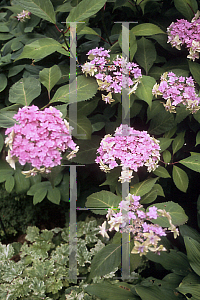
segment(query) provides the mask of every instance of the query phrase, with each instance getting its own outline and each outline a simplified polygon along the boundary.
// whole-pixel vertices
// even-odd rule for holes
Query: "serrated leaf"
[[[180,205],[174,202],[170,201],[161,203],[152,204],[158,208],[156,209],[165,209],[170,215],[172,219],[172,224],[176,226],[179,226],[184,224],[187,222],[188,218],[183,209]],[[169,222],[167,218],[165,217],[158,217],[158,218],[154,220],[150,220],[154,223],[159,225],[163,227],[169,227]]]
[[[106,214],[107,212],[107,210],[105,209],[109,208],[114,207],[112,208],[117,208],[121,200],[121,197],[117,196],[114,194],[108,191],[102,191],[100,192],[94,193],[88,197],[87,198],[87,202],[86,200],[85,206],[89,208],[103,208],[101,209],[102,213],[100,214]],[[98,210],[98,215],[100,211],[101,210]],[[94,212],[95,214],[95,210],[91,210]]]
[[[156,82],[154,78],[149,76],[145,76],[143,75],[138,86],[136,91],[135,94],[138,98],[145,101],[151,107],[153,97],[152,93],[152,89],[154,85]]]
[[[95,14],[103,7],[106,2],[106,0],[98,0],[100,1],[92,0],[83,0],[76,6],[71,10],[66,20],[66,23],[79,21],[79,22],[84,20],[90,17]]]
[[[135,58],[138,64],[142,67],[143,67],[146,72],[146,76],[148,73],[148,72],[153,65],[156,59],[156,50],[154,44],[149,40],[143,37],[141,39],[137,41],[137,51],[135,55]],[[154,77],[153,80],[155,81]]]
[[[54,67],[48,68],[44,68],[41,72],[40,70],[39,77],[40,81],[47,89],[49,94],[51,90],[55,85],[61,77],[62,75],[60,69],[57,65],[52,66]]]
[[[183,192],[186,192],[188,187],[189,181],[188,175],[187,175],[185,171],[174,165],[173,164],[172,177],[174,182],[177,188]]]
[[[47,193],[47,188],[43,187],[45,188],[41,188],[36,191],[36,193],[34,193],[33,202],[34,205],[36,205],[36,204],[41,202],[45,197]]]
[[[15,183],[14,177],[12,176],[10,176],[6,178],[5,184],[5,188],[8,193],[11,193],[12,189],[13,190]]]
[[[95,276],[102,276],[108,274],[113,271],[116,267],[118,267],[121,261],[121,245],[111,244],[109,245],[108,245],[103,248],[96,254],[91,263],[91,269],[90,278],[94,277]]]
[[[195,273],[199,275],[200,277],[200,243],[197,241],[191,238],[192,237],[185,236],[184,239],[185,244],[187,253],[188,260],[191,266]]]
[[[51,1],[49,0],[17,0],[18,3],[25,9],[29,11],[33,14],[37,16],[54,24],[56,23],[56,19],[54,9]]]
[[[141,182],[137,183],[132,187],[130,189],[130,193],[138,196],[142,196],[149,192],[151,190],[158,179],[158,177],[156,178],[147,179]]]
[[[77,98],[75,92],[71,92],[70,95],[70,100],[69,97],[69,84],[66,85],[59,88],[56,92],[50,103],[55,102],[62,101],[60,102],[70,103],[82,101],[87,100],[91,98],[96,94],[98,86],[96,80],[93,78],[86,77],[83,75],[77,77],[77,88],[76,90],[77,94]],[[73,100],[74,98],[74,102]]]
[[[9,100],[11,103],[15,103],[24,105],[25,106],[29,106],[32,101],[41,94],[41,86],[39,80],[33,77],[28,77],[26,78],[21,79],[12,86],[9,91]]]
[[[183,164],[184,165],[190,169],[196,171],[196,172],[200,172],[200,156],[199,154],[197,155],[193,155],[189,157],[179,161],[179,163]]]
[[[15,61],[26,58],[36,60],[34,61],[38,61],[51,54],[55,52],[56,51],[60,52],[61,50],[65,51],[62,48],[62,45],[55,40],[51,38],[40,38],[31,43],[24,46],[23,51],[17,58]]]
[[[163,178],[170,178],[171,177],[167,170],[163,167],[162,166],[158,166],[160,167],[156,168],[156,170],[152,172],[157,176]]]
[[[173,141],[172,146],[173,154],[174,154],[183,147],[184,143],[184,141],[185,131],[182,132],[177,134],[177,136]]]

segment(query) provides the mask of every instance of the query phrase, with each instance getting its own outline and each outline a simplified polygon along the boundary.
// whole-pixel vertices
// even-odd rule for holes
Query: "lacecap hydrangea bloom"
[[[200,45],[200,13],[198,10],[194,18],[190,22],[184,19],[177,20],[177,22],[172,22],[170,26],[167,29],[168,39],[168,43],[169,43],[174,47],[179,50],[181,50],[181,46],[184,44],[189,51],[189,55],[186,57],[193,60],[198,59],[199,59]]]
[[[100,168],[105,172],[108,172],[115,167],[122,166],[122,170],[121,177],[118,179],[122,182],[128,181],[129,182],[132,176],[132,171],[137,172],[139,167],[146,166],[148,172],[154,171],[158,167],[158,163],[160,159],[160,155],[159,150],[160,150],[159,141],[149,135],[146,131],[142,131],[136,130],[132,128],[127,125],[120,125],[115,131],[114,137],[109,134],[104,137],[101,142],[100,146],[97,150],[98,156],[95,161],[96,163],[100,164]]]
[[[163,103],[165,109],[171,113],[176,113],[176,107],[181,104],[185,105],[187,110],[191,111],[192,114],[197,112],[200,108],[199,104],[200,100],[200,98],[195,91],[194,82],[193,78],[191,76],[189,77],[177,76],[172,72],[166,72],[161,76],[161,80],[160,84],[155,84],[152,91],[153,95],[157,96],[161,94],[162,98],[166,100],[166,103]]]
[[[106,95],[102,94],[102,100],[109,104],[115,100],[112,97],[112,93],[121,93],[123,88],[130,88],[129,94],[134,93],[136,90],[142,76],[141,71],[137,64],[132,62],[127,62],[127,59],[118,56],[111,64],[109,60],[110,55],[109,54],[110,50],[105,50],[101,46],[100,48],[96,47],[95,49],[90,50],[87,54],[90,61],[85,63],[82,67],[82,72],[86,75],[94,76],[96,79],[99,86],[99,90],[108,92]]]
[[[162,251],[166,251],[162,244],[158,246],[162,236],[166,236],[167,230],[173,233],[175,239],[179,234],[178,229],[172,224],[172,220],[170,214],[163,209],[158,209],[154,206],[148,208],[147,212],[139,202],[142,197],[129,194],[126,198],[120,202],[116,213],[116,209],[109,208],[106,216],[107,220],[99,227],[100,229],[99,233],[104,237],[109,238],[106,227],[107,223],[110,225],[109,231],[115,230],[121,233],[130,233],[134,240],[134,247],[130,253],[144,255],[150,251],[154,252],[158,254]],[[168,218],[169,225],[168,229],[152,223],[152,220],[156,219],[161,216]]]
[[[39,172],[44,173],[49,173],[53,167],[61,164],[62,155],[60,154],[68,149],[71,149],[67,159],[73,158],[78,150],[78,146],[74,143],[70,134],[72,128],[67,121],[62,119],[62,114],[60,111],[53,107],[46,108],[41,112],[37,106],[31,105],[33,106],[27,106],[20,108],[17,114],[13,118],[19,122],[12,127],[7,129],[5,134],[9,136],[5,139],[5,143],[9,146],[8,155],[6,159],[10,166],[15,169],[15,164],[18,160],[21,165],[25,165],[27,163],[32,165],[33,170],[21,172],[25,175],[30,176],[35,175]]]

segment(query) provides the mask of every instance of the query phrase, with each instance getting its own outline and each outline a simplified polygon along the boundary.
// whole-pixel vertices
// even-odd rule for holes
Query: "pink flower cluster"
[[[166,72],[161,76],[161,80],[160,84],[155,84],[152,91],[153,95],[157,96],[160,95],[166,100],[168,101],[162,105],[164,105],[166,110],[172,113],[176,113],[175,107],[181,104],[185,105],[187,109],[191,111],[191,113],[196,113],[200,108],[199,104],[200,100],[200,98],[195,91],[194,82],[193,78],[191,76],[189,77],[177,76],[172,72]]]
[[[35,169],[23,173],[26,175],[34,175],[39,171],[48,173],[55,166],[60,165],[62,157],[60,152],[64,152],[67,148],[71,148],[73,150],[69,158],[73,158],[78,150],[70,135],[70,130],[69,123],[65,120],[62,119],[62,115],[60,111],[53,107],[45,108],[44,111],[39,111],[37,106],[31,105],[33,106],[26,106],[20,109],[14,118],[19,122],[12,127],[7,129],[5,133],[10,135],[5,140],[5,142],[9,147],[8,155],[6,159],[11,166],[11,167],[15,168],[15,162],[18,161],[22,166],[29,162]]]
[[[113,208],[109,208],[106,217],[110,226],[109,231],[115,230],[124,233],[131,233],[134,238],[134,247],[131,252],[135,254],[140,252],[140,255],[145,255],[149,251],[151,251],[159,253],[159,251],[166,251],[163,245],[157,246],[161,236],[166,236],[166,229],[164,229],[160,226],[156,224],[152,224],[152,220],[160,216],[166,217],[168,219],[170,226],[167,228],[174,233],[175,238],[179,235],[179,231],[172,223],[170,214],[164,210],[158,209],[154,206],[153,207],[149,207],[148,212],[144,210],[143,206],[139,203],[141,197],[129,194],[126,198],[120,202],[118,208],[119,212],[115,213]],[[106,221],[100,226],[100,233],[104,236],[108,238],[109,237],[106,231]]]
[[[137,172],[139,167],[143,166],[147,166],[148,173],[155,170],[160,159],[159,146],[159,141],[152,137],[145,131],[141,131],[135,130],[127,125],[120,125],[115,131],[114,137],[108,134],[103,138],[97,151],[100,155],[96,158],[95,162],[100,164],[100,168],[106,172],[115,167],[121,166],[124,168],[128,168],[136,172]],[[123,170],[121,179],[123,180]]]
[[[99,86],[99,90],[108,92],[107,95],[102,94],[102,100],[109,104],[114,101],[112,98],[112,93],[121,93],[122,88],[126,88],[130,87],[131,88],[128,94],[134,93],[136,90],[142,76],[141,71],[138,67],[138,65],[132,62],[127,62],[127,60],[122,57],[117,57],[110,65],[108,59],[110,56],[109,54],[110,50],[105,50],[101,47],[90,50],[87,54],[90,61],[85,63],[82,67],[82,72],[91,76],[95,77]]]
[[[177,22],[171,24],[167,29],[168,37],[168,41],[171,45],[179,50],[181,50],[181,46],[184,45],[188,48],[190,54],[186,57],[193,60],[198,59],[199,59],[200,45],[200,33],[199,35],[200,29],[200,12],[198,11],[195,15],[195,17],[189,23],[187,20],[183,19],[177,20]]]
[[[17,20],[21,22],[25,22],[25,19],[30,19],[30,17],[31,13],[29,11],[25,10],[24,10],[19,14],[17,16]]]

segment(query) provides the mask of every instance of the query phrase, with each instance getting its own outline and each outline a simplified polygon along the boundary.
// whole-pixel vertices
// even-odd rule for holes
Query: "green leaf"
[[[8,193],[11,193],[12,189],[13,190],[15,183],[14,177],[12,176],[10,176],[6,178],[5,184],[5,188]]]
[[[39,80],[33,77],[26,77],[28,78],[23,78],[21,79],[12,86],[9,91],[9,101],[12,103],[17,103],[26,106],[30,105],[30,104],[34,99],[40,95],[41,91],[41,86]]]
[[[162,152],[164,162],[167,164],[170,163],[171,159],[171,154],[168,150],[164,150],[163,154]]]
[[[120,284],[121,288],[115,284],[113,284],[103,281],[105,282],[102,282],[94,284],[90,284],[83,290],[92,295],[94,295],[103,300],[114,300],[112,299],[119,300],[125,299],[134,300],[140,300],[140,298],[134,295],[133,294],[130,290],[130,288],[126,287],[125,284],[127,285],[128,284],[124,282],[120,282]],[[123,285],[124,287],[125,285],[126,289],[122,288]]]
[[[30,186],[30,179],[25,177],[21,172],[20,168],[19,170],[18,168],[15,172],[14,176],[15,182],[15,190],[17,194],[20,194],[25,193],[29,190]]]
[[[1,133],[0,136],[0,153],[2,151],[4,144],[4,139]]]
[[[8,128],[14,126],[15,122],[16,123],[15,119],[13,119],[13,116],[17,113],[14,111],[3,111],[1,112],[0,110],[0,127],[4,128]]]
[[[165,150],[170,146],[172,141],[173,141],[173,139],[167,138],[158,138],[159,142],[160,141],[159,145],[161,149],[160,151],[161,153]]]
[[[71,10],[66,20],[66,23],[79,21],[79,22],[84,20],[92,16],[98,12],[104,5],[106,2],[106,0],[98,0],[100,1],[92,0],[83,0],[76,6]]]
[[[102,276],[108,274],[113,271],[116,267],[118,267],[121,261],[121,243],[120,245],[116,244],[109,244],[100,250],[94,257],[91,263],[91,269],[89,277],[92,278],[95,276]]]
[[[174,117],[173,115],[165,111],[161,111],[158,115],[153,118],[150,123],[149,132],[150,134],[159,135],[169,130],[174,127],[175,124]]]
[[[135,94],[138,98],[145,101],[151,107],[153,97],[152,93],[152,89],[154,85],[156,82],[154,78],[152,77],[143,75],[141,79]]]
[[[160,29],[157,25],[150,23],[145,23],[137,25],[131,29],[131,32],[136,36],[150,36],[156,34],[161,34],[159,33],[165,34],[165,32]]]
[[[141,298],[143,300],[171,300],[171,296],[166,293],[162,292],[159,288],[158,286],[147,286],[149,287],[141,286],[136,286],[135,289],[137,293]]]
[[[157,197],[157,189],[153,187],[150,192],[146,193],[145,195],[141,197],[140,203],[143,204],[148,204],[154,202]]]
[[[41,202],[45,197],[47,193],[47,188],[41,188],[39,189],[38,189],[34,195],[33,200],[33,204],[36,205],[36,204]]]
[[[153,172],[154,174],[159,177],[164,178],[170,178],[171,177],[167,170],[163,167],[161,166],[160,166],[154,171]]]
[[[156,209],[165,209],[170,215],[172,219],[172,224],[176,226],[179,226],[184,224],[187,222],[188,218],[183,209],[180,205],[174,202],[170,201],[166,202],[153,204],[158,208]],[[158,217],[158,218],[154,220],[150,220],[154,223],[159,225],[163,227],[169,227],[169,223],[167,218],[165,217]]]
[[[189,21],[194,17],[194,12],[195,14],[198,8],[197,2],[192,0],[174,0],[174,4],[177,10]]]
[[[190,71],[192,75],[196,82],[200,85],[200,65],[197,63],[189,60],[188,62]]]
[[[134,185],[134,186],[130,188],[130,193],[138,196],[142,196],[149,192],[151,190],[158,179],[158,176],[157,178],[153,178],[147,179]]]
[[[72,159],[72,162],[75,162],[81,164],[90,164],[94,163],[97,156],[96,154],[97,150],[99,147],[101,139],[99,136],[96,136],[92,135],[91,138],[91,140],[77,140],[76,143],[79,147],[79,151],[77,152],[76,157]]]
[[[0,76],[0,92],[4,90],[6,88],[7,84],[7,76],[6,78],[5,74],[1,73]]]
[[[199,130],[196,136],[196,143],[195,148],[199,143],[200,145],[200,132]]]
[[[98,33],[96,31],[89,27],[86,26],[78,32],[78,35],[86,34],[93,35],[97,35],[98,37]]]
[[[42,181],[44,182],[35,183],[34,186],[33,184],[29,190],[28,189],[27,195],[31,195],[32,196],[40,189],[44,188],[48,189],[51,185],[52,184],[48,181]]]
[[[135,58],[138,64],[142,67],[143,67],[146,72],[146,76],[156,59],[156,52],[154,44],[149,40],[143,37],[141,39],[137,41],[137,51],[135,55]],[[154,81],[156,80],[153,77]]]
[[[157,263],[160,263],[166,270],[170,270],[175,274],[184,276],[191,272],[190,266],[186,255],[182,252],[175,250],[170,249],[170,252],[165,252],[163,251],[158,255],[154,253],[150,252],[147,253],[147,258]]]
[[[56,19],[54,9],[51,1],[49,0],[17,0],[18,3],[25,9],[29,11],[33,14],[37,16],[54,24],[56,23]]]
[[[174,154],[183,147],[184,143],[184,141],[185,131],[182,132],[177,134],[177,136],[173,141],[172,146],[173,154]]]
[[[190,265],[194,271],[194,272],[200,276],[200,244],[199,242],[195,240],[190,237],[186,236],[187,237],[184,237],[185,246],[186,246],[187,255]]]
[[[82,102],[78,102],[77,105],[77,115],[83,115],[87,116],[91,114],[94,111],[98,104],[99,100],[100,99],[95,97],[94,99]]]
[[[131,32],[133,31],[129,31],[129,36],[126,38],[129,38],[130,48],[130,61],[132,61],[135,54],[137,50],[137,43],[135,35]],[[122,32],[121,32],[118,39],[119,44],[122,50]]]
[[[199,277],[196,277],[195,274],[188,274],[190,275],[186,276],[180,284],[178,288],[175,289],[177,290],[184,295],[187,299],[198,300],[200,299],[200,284]],[[189,297],[189,298],[187,297],[188,295]]]
[[[87,100],[91,98],[95,95],[97,91],[98,85],[95,79],[90,77],[85,77],[85,75],[82,75],[77,77],[77,88],[76,90],[77,94],[77,99],[75,100],[73,100],[76,94],[73,92],[70,93],[70,100],[69,97],[69,84],[66,85],[59,88],[56,92],[50,103],[55,102],[62,101],[60,102],[70,103],[82,101]]]
[[[189,181],[189,179],[185,171],[174,165],[173,166],[172,174],[173,180],[177,188],[183,192],[186,192],[188,187]]]
[[[48,189],[47,197],[49,201],[50,201],[55,204],[59,204],[60,202],[61,195],[60,190],[56,187],[52,188],[52,187],[51,185]]]
[[[151,106],[152,107],[148,106],[147,111],[147,122],[153,118],[153,117],[157,116],[160,112],[161,111],[163,111],[163,104],[159,101],[155,100],[157,101],[153,101]],[[152,89],[151,92],[152,94]]]
[[[65,49],[62,49],[62,45],[55,40],[51,38],[40,38],[29,44],[24,46],[23,51],[17,58],[15,61],[26,58],[36,60],[34,61],[38,61],[51,54],[57,51],[59,52]]]
[[[61,77],[62,75],[60,69],[57,65],[52,66],[54,67],[48,68],[44,68],[41,72],[40,70],[39,77],[40,81],[47,89],[49,94],[51,90],[55,85]]]
[[[179,163],[183,164],[184,165],[190,169],[196,171],[196,172],[200,172],[200,156],[198,153],[197,155],[193,155],[189,157],[179,161]]]
[[[72,134],[76,138],[84,140],[91,139],[92,130],[92,126],[90,121],[87,117],[83,116],[82,117],[78,117],[77,122],[74,121],[76,120],[72,120],[68,118],[68,121],[73,128],[77,128],[77,132],[75,134],[75,132],[73,129]]]
[[[70,175],[67,173],[65,173],[63,177],[63,179],[60,185],[57,187],[60,191],[61,195],[61,199],[66,202],[69,202],[69,193],[70,185],[69,181],[70,179]]]
[[[98,215],[101,211],[101,214],[105,214],[107,213],[107,209],[113,207],[113,208],[117,208],[121,200],[121,197],[117,196],[114,194],[108,191],[102,191],[100,192],[94,193],[88,197],[87,198],[87,202],[86,200],[85,206],[89,208],[103,208],[100,210],[98,210]],[[96,213],[96,210],[92,210],[92,212]]]

